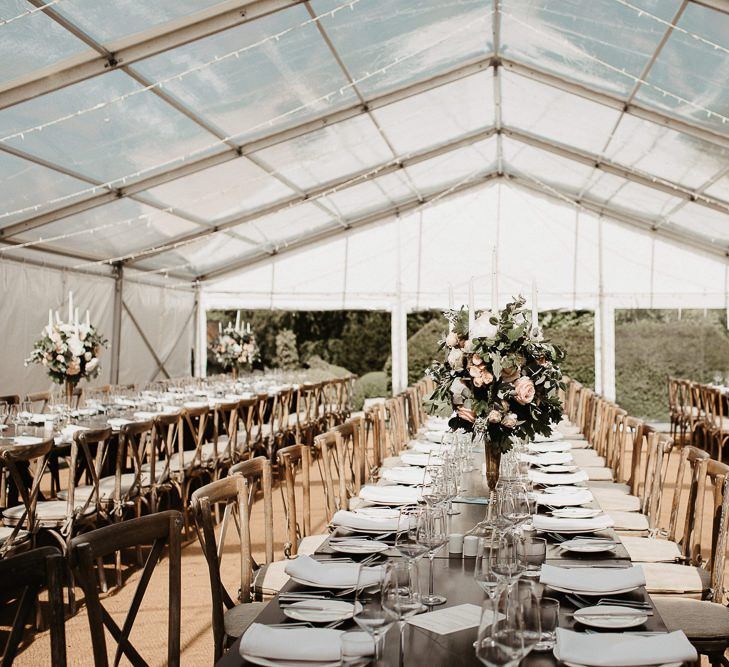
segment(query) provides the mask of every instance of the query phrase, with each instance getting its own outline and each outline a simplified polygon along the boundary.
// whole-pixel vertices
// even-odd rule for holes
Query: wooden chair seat
[[[624,531],[644,533],[647,534],[650,528],[648,517],[638,512],[613,510],[605,512],[614,520],[614,529],[619,532]]]
[[[729,642],[729,609],[723,605],[711,602],[684,598],[659,597],[653,601],[669,632],[672,631],[683,630],[690,640],[699,639],[719,639]]]
[[[61,527],[68,517],[67,510],[68,506],[66,500],[58,500],[54,501],[44,501],[38,502],[35,512],[39,526],[45,528],[56,528]],[[14,526],[21,520],[25,512],[25,508],[22,504],[3,511],[3,523],[7,526]],[[92,503],[84,508],[85,501],[78,501],[76,507],[77,511],[82,511],[84,516],[90,515],[96,512],[96,506]]]
[[[671,563],[642,563],[642,567],[646,578],[646,591],[651,594],[662,594],[689,595],[693,597],[702,597],[709,589],[711,581],[711,573],[703,568]]]
[[[225,634],[232,639],[236,639],[243,634],[263,610],[267,606],[268,602],[250,602],[237,605],[225,611],[223,618],[223,622]]]
[[[112,500],[115,492],[115,476],[111,475],[99,479],[99,498],[101,502]],[[128,495],[132,489],[135,483],[135,473],[125,473],[120,476],[120,495],[123,497]],[[76,502],[84,503],[92,494],[94,489],[93,485],[83,485],[75,487],[74,498]],[[152,481],[148,472],[140,473],[138,486],[139,488],[148,487]],[[64,500],[68,498],[68,493],[65,489],[59,492],[58,497]]]
[[[597,488],[591,487],[590,490],[595,500],[605,512],[609,512],[613,511],[632,512],[638,512],[641,508],[641,502],[638,497],[626,494],[620,489],[606,488]]]
[[[582,468],[587,474],[590,481],[613,481],[613,470],[607,467],[598,467],[586,466]]]
[[[632,536],[621,536],[621,542],[628,552],[631,562],[665,562],[669,563],[676,562],[682,555],[679,547],[675,542],[664,539],[651,538]]]

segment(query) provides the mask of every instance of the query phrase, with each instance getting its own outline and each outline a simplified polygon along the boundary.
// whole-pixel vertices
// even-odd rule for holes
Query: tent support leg
[[[119,384],[120,357],[121,341],[122,307],[123,289],[123,266],[120,264],[115,264],[114,269],[114,289],[113,312],[111,352],[111,370],[110,383],[114,385]]]

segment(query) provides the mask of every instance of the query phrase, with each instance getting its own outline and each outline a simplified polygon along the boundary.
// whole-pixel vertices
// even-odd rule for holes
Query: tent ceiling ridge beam
[[[34,79],[32,74],[23,82],[12,82],[0,90],[0,109],[4,109],[115,69],[176,48],[256,19],[300,4],[303,0],[250,0],[224,2],[216,7],[161,25],[133,38],[128,38],[104,47],[110,56],[101,55],[95,51],[60,65],[55,71],[46,72]],[[52,18],[52,8],[42,10]]]
[[[501,66],[517,74],[579,96],[636,117],[700,139],[725,149],[729,148],[729,136],[718,133],[674,116],[634,103],[627,104],[625,100],[615,96],[570,80],[542,69],[513,60],[501,57],[499,61]]]
[[[663,178],[658,178],[632,169],[603,158],[599,155],[564,145],[514,128],[504,127],[501,133],[521,143],[597,169],[620,177],[643,186],[669,194],[725,214],[729,214],[729,203],[710,196],[701,194],[689,188]]]
[[[509,172],[504,175],[508,182],[524,189],[543,194],[556,201],[573,204],[582,208],[596,215],[610,218],[629,227],[637,228],[668,240],[678,243],[683,246],[688,245],[711,255],[725,258],[729,257],[729,248],[720,246],[690,233],[684,233],[676,229],[656,228],[656,221],[640,217],[586,197],[580,197],[569,191],[551,184],[541,184],[527,176]]]
[[[294,197],[290,197],[252,212],[223,219],[209,228],[186,235],[146,250],[139,251],[140,256],[138,260],[131,260],[126,263],[132,265],[136,261],[140,261],[173,249],[178,246],[255,220],[298,205],[311,202],[312,199],[333,191],[341,192],[347,189],[451,152],[489,138],[496,133],[495,128],[490,127],[433,148],[389,161],[334,180]]]
[[[170,168],[114,190],[116,197],[126,197],[137,193],[259,151],[359,116],[370,110],[380,108],[467,77],[487,69],[491,66],[493,60],[490,56],[475,60],[424,80],[394,90],[368,100],[365,105],[357,104],[345,109],[329,113],[284,130],[280,130],[242,145],[236,149],[227,147],[210,155],[187,161],[179,166]],[[10,236],[30,230],[83,211],[103,205],[113,200],[107,193],[93,195],[74,204],[60,207],[39,215],[30,217],[5,227],[0,232],[0,236]]]
[[[207,281],[269,260],[274,257],[296,250],[300,250],[310,245],[331,239],[353,230],[367,227],[389,218],[398,217],[417,209],[428,203],[439,200],[445,200],[483,185],[498,177],[498,172],[490,171],[461,184],[441,189],[425,195],[421,199],[417,198],[401,203],[396,206],[378,210],[356,219],[346,220],[346,227],[337,226],[318,230],[294,240],[282,243],[280,247],[265,251],[261,251],[207,272],[197,277],[197,281]]]

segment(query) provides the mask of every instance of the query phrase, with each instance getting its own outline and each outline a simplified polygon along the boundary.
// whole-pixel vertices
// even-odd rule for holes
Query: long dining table
[[[407,625],[405,643],[405,664],[451,667],[459,665],[480,665],[473,646],[477,633],[476,627],[444,635],[434,633],[413,625]],[[449,554],[447,544],[437,555],[434,561],[434,592],[447,596],[447,601],[429,611],[470,603],[480,605],[484,602],[485,595],[474,579],[475,558]],[[547,538],[547,563],[568,568],[603,567],[612,568],[631,567],[631,562],[618,534],[611,528],[592,535],[614,539],[619,544],[613,551],[594,554],[578,554],[566,552],[558,547],[559,536],[555,534],[538,534]],[[460,495],[466,502],[454,502],[453,506],[459,513],[451,516],[449,532],[466,534],[484,519],[488,506],[482,502],[488,494],[485,477],[481,475],[481,459],[475,454],[476,468],[466,475],[465,491]],[[615,597],[650,603],[652,608],[644,625],[632,630],[644,633],[667,632],[665,625],[644,586]],[[586,630],[572,617],[577,608],[564,594],[537,583],[543,590],[543,596],[557,598],[560,604],[559,627],[581,631]],[[270,601],[257,618],[256,622],[269,625],[284,623],[287,619],[279,606],[277,596]],[[392,627],[386,637],[382,664],[397,665],[399,657],[399,640],[397,627]],[[249,664],[240,656],[240,636],[217,663],[217,667],[236,667]],[[551,652],[533,652],[522,661],[521,665],[538,667],[556,665],[558,661]],[[329,548],[327,539],[317,550],[315,557],[321,559],[337,555]],[[426,557],[419,568],[422,590],[427,590],[428,565]],[[289,581],[281,591],[303,590],[299,584]],[[358,629],[353,620],[339,627],[343,630]],[[382,554],[393,559],[399,557],[395,549]]]

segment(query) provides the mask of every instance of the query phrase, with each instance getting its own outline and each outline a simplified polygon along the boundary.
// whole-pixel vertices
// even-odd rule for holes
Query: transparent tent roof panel
[[[613,0],[593,0],[589,3],[578,0],[567,0],[557,3],[545,3],[541,0],[502,0],[502,52],[504,56],[527,63],[605,91],[625,95],[629,92],[662,38],[665,27],[651,19]],[[635,0],[631,4],[669,21],[679,6],[678,0]]]
[[[287,178],[300,188],[307,190],[347,175],[356,173],[361,171],[392,160],[393,155],[371,119],[365,114],[324,128],[256,152],[256,157],[261,160],[269,167]]]
[[[729,15],[689,2],[678,23],[679,30],[673,31],[647,77],[647,83],[641,86],[637,95],[638,100],[668,111],[690,121],[724,134],[729,134],[729,90],[726,83],[729,78],[729,58],[727,36],[729,32]],[[722,48],[717,48],[709,43],[716,44]]]
[[[315,0],[311,3],[317,13],[322,13],[344,6],[342,10],[331,16],[322,18],[322,24],[362,94],[368,97],[432,76],[466,61],[482,57],[491,52],[491,34],[492,0],[463,0],[445,3],[440,0],[422,0],[417,3],[393,3],[388,0],[371,0],[355,2],[350,11],[342,0]]]
[[[396,172],[357,185],[321,198],[322,203],[345,219],[350,220],[366,215],[374,211],[388,208],[413,198],[412,191],[402,173]]]
[[[68,205],[79,198],[70,196],[88,187],[87,183],[0,150],[0,228],[11,223],[40,214],[52,206]],[[47,204],[58,199],[64,199],[55,204]],[[14,211],[21,211],[12,215],[8,214]]]
[[[144,0],[116,0],[112,2],[100,2],[96,0],[65,0],[54,8],[96,40],[107,45],[112,42],[148,31],[152,28],[161,26],[183,17],[200,12],[205,9],[222,3],[218,0],[155,0],[151,2]]]
[[[0,27],[2,34],[0,41],[0,85],[16,80],[20,81],[24,76],[43,70],[48,72],[59,62],[89,52],[89,47],[42,12],[23,15],[35,9],[32,4],[23,0],[0,0]],[[16,17],[21,17],[9,23],[1,23]]]
[[[709,239],[714,243],[729,246],[729,216],[699,205],[688,202],[670,217],[670,224],[694,234],[699,234]]]
[[[248,212],[292,196],[296,193],[243,156],[180,179],[175,180],[142,193],[152,197],[159,203],[179,209],[187,213],[211,221]]]
[[[502,121],[505,126],[523,130],[557,142],[595,153],[602,151],[620,115],[619,111],[558,89],[515,74],[503,68],[500,73],[502,89]]]
[[[0,138],[109,101],[103,108],[61,121],[40,131],[26,133],[8,141],[11,146],[100,180],[104,181],[129,175],[140,170],[147,170],[194,152],[204,155],[214,138],[189,119],[147,90],[117,102],[109,102],[120,96],[142,90],[141,86],[120,71],[113,71],[0,111]]]
[[[194,111],[220,127],[228,136],[241,143],[309,119],[320,114],[357,103],[356,97],[302,4],[298,5],[139,62],[134,66],[147,77],[158,80],[176,76],[197,67],[201,69],[165,84],[165,88],[179,98]],[[201,67],[217,58],[217,63]],[[239,56],[229,56],[237,51]]]
[[[68,250],[82,249],[84,253],[104,258],[109,258],[123,255],[147,248],[184,234],[198,231],[201,226],[129,199],[121,199],[102,207],[91,209],[79,214],[65,218],[42,227],[22,236],[23,241],[41,240],[45,239],[56,247]]]
[[[454,82],[377,109],[372,113],[399,155],[422,150],[458,138],[494,124],[493,75],[490,69]]]

